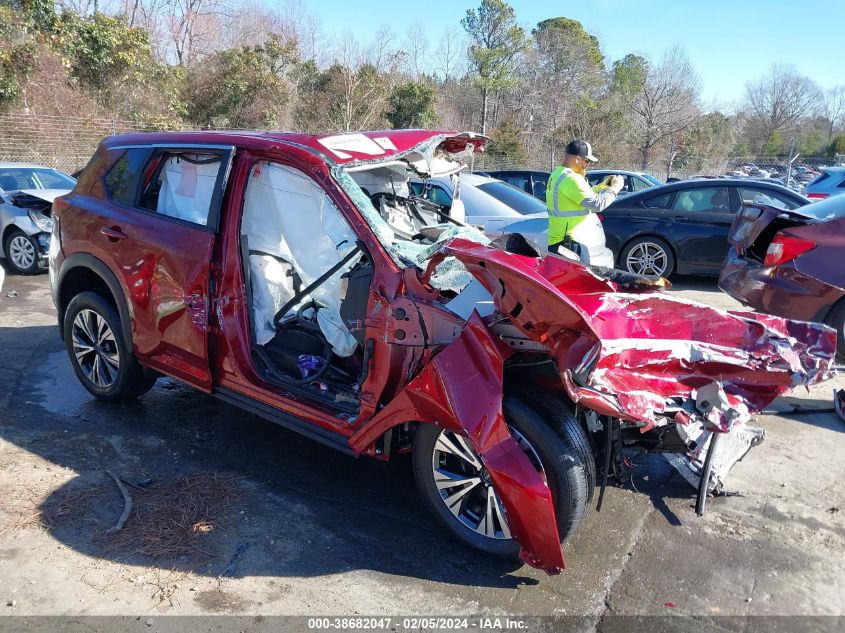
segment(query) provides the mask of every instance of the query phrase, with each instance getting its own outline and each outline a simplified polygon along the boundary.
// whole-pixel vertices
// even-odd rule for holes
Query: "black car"
[[[736,179],[682,181],[648,189],[619,199],[602,212],[606,243],[615,255],[617,268],[641,274],[669,275],[673,273],[697,275],[718,275],[729,248],[727,237],[737,211],[745,203],[761,203],[790,210],[809,204],[807,199],[781,186],[755,181]]]

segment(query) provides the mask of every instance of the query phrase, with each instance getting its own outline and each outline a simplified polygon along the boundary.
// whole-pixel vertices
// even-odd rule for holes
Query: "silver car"
[[[0,256],[4,257],[10,269],[19,274],[30,274],[46,269],[47,263],[46,259],[52,227],[51,211],[52,203],[55,198],[66,194],[75,187],[76,180],[53,168],[33,164],[0,162]]]
[[[838,166],[836,167],[825,167],[821,169],[821,173],[814,179],[807,184],[802,191],[803,195],[815,201],[829,197],[839,195],[845,193],[845,166]]]
[[[460,198],[464,204],[467,224],[480,226],[488,237],[495,237],[507,233],[520,233],[541,252],[546,252],[548,241],[548,213],[545,204],[526,192],[502,181],[478,174],[462,173],[460,177]],[[411,180],[410,186],[416,195],[421,195],[433,202],[448,207],[453,199],[453,186],[450,178],[437,178],[426,181]],[[594,243],[586,245],[591,265],[613,268],[614,263],[613,253],[606,246],[603,234]]]
[[[606,178],[613,175],[619,175],[623,177],[624,184],[622,189],[619,194],[620,198],[649,188],[665,184],[655,177],[643,172],[638,172],[623,170],[601,169],[587,171],[586,178],[590,186],[595,186],[599,184]]]

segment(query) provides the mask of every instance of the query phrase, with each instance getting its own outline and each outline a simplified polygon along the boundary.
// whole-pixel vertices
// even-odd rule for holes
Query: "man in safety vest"
[[[613,267],[611,253],[609,262],[590,262],[590,248],[606,251],[604,232],[597,215],[615,200],[625,183],[621,175],[610,176],[591,189],[585,177],[588,162],[598,162],[588,142],[576,139],[567,144],[564,163],[553,171],[548,181],[546,192],[546,204],[549,216],[548,243],[549,252],[560,253],[559,247],[563,246],[579,255],[582,262]]]

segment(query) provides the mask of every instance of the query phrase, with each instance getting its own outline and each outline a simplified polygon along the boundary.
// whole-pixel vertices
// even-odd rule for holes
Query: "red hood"
[[[431,265],[449,255],[458,258],[492,295],[497,309],[527,336],[548,346],[558,363],[560,374],[571,397],[600,412],[644,425],[644,430],[669,420],[659,414],[680,415],[679,422],[695,411],[695,391],[716,383],[730,405],[706,413],[713,426],[727,432],[734,421],[745,421],[751,412],[760,411],[783,392],[798,385],[808,385],[830,377],[835,344],[835,331],[825,326],[747,312],[729,312],[655,291],[629,291],[601,278],[582,265],[555,257],[536,258],[517,255],[462,239],[453,239],[442,246]]]

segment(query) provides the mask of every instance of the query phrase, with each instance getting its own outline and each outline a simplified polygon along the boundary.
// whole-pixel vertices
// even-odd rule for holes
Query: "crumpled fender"
[[[360,450],[372,443],[388,429],[402,423],[414,421],[434,424],[466,435],[487,469],[505,508],[510,530],[521,547],[521,560],[550,574],[558,574],[565,565],[560,545],[551,490],[512,437],[505,422],[502,410],[503,388],[503,366],[509,350],[495,341],[479,316],[474,311],[460,336],[440,350],[391,402],[349,441],[352,448]]]
[[[456,237],[443,245],[428,263],[427,273],[448,255],[457,258],[490,292],[496,306],[525,335],[548,346],[557,361],[563,384],[572,399],[598,411],[641,425],[644,430],[666,422],[665,410],[681,402],[693,413],[697,391],[716,384],[729,406],[705,413],[712,429],[727,432],[735,422],[744,422],[790,388],[829,379],[836,342],[834,330],[826,326],[748,312],[731,312],[650,290],[620,290],[620,286],[598,276],[583,265],[556,257],[537,258],[517,255]]]

